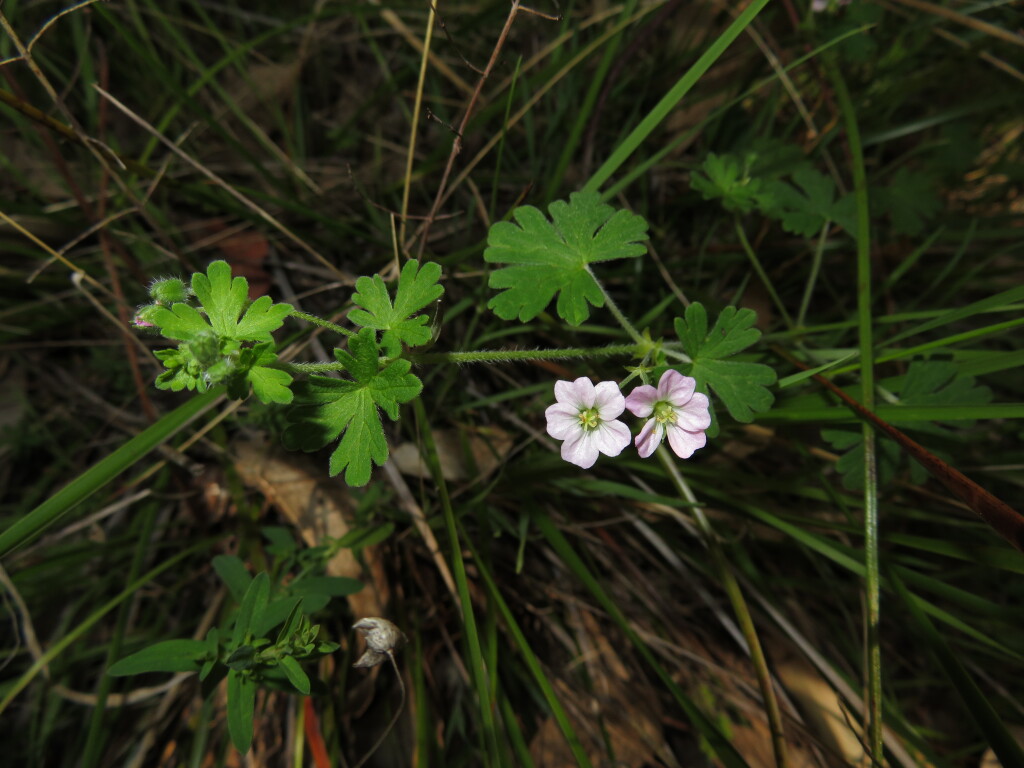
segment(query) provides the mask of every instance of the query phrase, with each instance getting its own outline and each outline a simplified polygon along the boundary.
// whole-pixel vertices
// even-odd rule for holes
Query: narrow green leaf
[[[232,636],[232,647],[237,647],[244,643],[254,624],[258,622],[266,609],[269,597],[269,578],[266,572],[261,572],[252,581],[246,591],[236,618]]]
[[[810,369],[805,370],[780,379],[777,385],[779,389],[783,389],[793,385],[832,368],[843,363],[857,356],[857,352],[851,352],[839,358]]]
[[[500,592],[499,588],[489,570],[474,550],[473,557],[484,580],[493,602],[498,609],[515,644],[523,656],[523,660],[541,691],[564,738],[578,765],[582,768],[588,768],[591,764],[568,715],[537,657]]]
[[[185,672],[198,671],[208,650],[206,642],[192,639],[176,639],[157,643],[117,661],[107,670],[110,676],[124,676],[140,674],[148,672]]]
[[[340,549],[348,548],[357,550],[376,545],[387,539],[393,534],[396,526],[392,523],[387,523],[381,526],[373,528],[356,528],[349,531],[340,539],[335,542],[334,546]]]
[[[304,695],[309,695],[310,691],[310,680],[299,663],[294,657],[285,655],[280,658],[280,664],[281,668],[288,679],[297,690]]]
[[[232,669],[227,675],[227,717],[229,734],[233,744],[239,752],[244,754],[248,752],[251,746],[253,735],[253,723],[255,704],[256,683],[250,675]]]
[[[287,641],[297,630],[301,623],[303,617],[302,604],[302,598],[295,601],[287,617],[283,623],[276,639],[275,644],[279,645]]]
[[[242,559],[234,555],[218,555],[211,560],[213,569],[228,588],[232,597],[236,602],[240,603],[253,580]]]
[[[286,620],[293,611],[296,605],[302,602],[302,597],[289,596],[278,598],[269,602],[259,618],[254,618],[250,628],[254,637],[264,637],[270,631]],[[323,606],[315,606],[307,599],[305,608],[309,611],[313,611]]]

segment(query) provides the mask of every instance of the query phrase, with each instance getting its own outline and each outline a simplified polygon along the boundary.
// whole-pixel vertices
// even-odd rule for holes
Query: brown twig
[[[431,208],[426,220],[418,235],[420,239],[417,256],[421,258],[428,240],[431,226],[443,201],[448,183],[455,161],[462,149],[462,138],[487,80],[492,72],[520,8],[520,0],[513,0],[510,10],[488,62],[479,78],[456,131],[449,157],[447,162]]]
[[[813,374],[812,378],[838,397],[859,416],[869,422],[899,444],[905,450],[934,477],[1015,548],[1024,552],[1024,516],[997,497],[936,456],[904,433],[870,411],[827,378],[819,374]],[[776,352],[802,370],[809,370],[808,366],[780,347],[773,347]]]

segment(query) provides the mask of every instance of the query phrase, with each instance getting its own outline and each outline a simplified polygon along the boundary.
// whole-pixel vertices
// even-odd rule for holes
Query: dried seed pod
[[[406,642],[406,637],[395,624],[385,619],[377,617],[370,617],[359,620],[352,626],[366,637],[367,650],[353,666],[357,667],[372,667],[382,663]]]

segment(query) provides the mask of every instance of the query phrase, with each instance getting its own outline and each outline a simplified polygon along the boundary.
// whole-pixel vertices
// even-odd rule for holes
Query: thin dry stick
[[[468,103],[454,138],[451,151],[431,209],[422,228],[417,255],[421,257],[429,237],[429,230],[445,197],[447,182],[453,169],[455,161],[462,148],[462,137],[482,92],[483,87],[495,65],[520,8],[520,0],[513,0],[509,13],[487,64],[477,83]]]
[[[352,768],[361,768],[377,750],[396,725],[399,718],[403,711],[406,697],[406,691],[403,678],[399,670],[392,649],[386,652],[399,683],[401,695],[400,705],[398,709],[387,727],[371,748]]]
[[[138,115],[108,92],[94,84],[93,88],[134,122],[149,132],[173,153],[193,168],[222,188],[235,199],[283,234],[301,248],[320,262],[323,266],[342,279],[347,279],[347,275],[325,259],[319,252],[261,207],[239,192],[218,176],[178,147],[144,119]]]
[[[0,12],[0,26],[10,39],[20,54],[13,61],[23,61],[57,107],[68,121],[77,141],[90,149],[105,166],[106,160],[103,155],[112,159],[123,168],[123,164],[116,152],[98,140],[87,135],[72,113],[68,109],[54,87],[32,58],[29,49],[21,40],[1,10]],[[32,39],[33,44],[49,24]],[[87,4],[84,3],[65,12],[70,12]],[[62,13],[52,19],[51,23],[66,13]]]
[[[44,653],[38,641],[30,614],[27,607],[5,569],[0,564],[0,584],[7,590],[21,617],[23,636],[28,650],[34,661],[38,661],[43,657]],[[172,690],[194,673],[184,672],[175,675],[169,680],[160,685],[134,689],[126,693],[111,693],[106,697],[105,708],[110,709],[136,703]],[[94,694],[74,690],[56,682],[51,687],[54,693],[69,701],[87,706],[95,706],[98,702],[98,697]],[[212,624],[227,590],[222,588],[204,615],[193,637],[197,639],[204,637]],[[41,669],[42,676],[49,681],[51,676],[48,664],[44,664]]]
[[[462,169],[440,198],[440,205],[444,204],[475,168],[500,141],[504,132],[519,123],[546,94],[566,75],[605,43],[611,37],[617,34],[624,28],[653,11],[658,6],[650,6],[639,9],[634,16],[617,24],[592,41],[566,64],[563,68],[532,93],[529,99],[515,114],[511,115],[501,131],[496,132]],[[427,223],[433,219],[428,216]]]
[[[422,108],[422,102],[427,70],[430,59],[430,51],[436,15],[435,3],[431,3],[424,37],[420,70],[415,95],[407,154],[403,192],[400,214],[400,225],[396,245],[405,242],[406,221],[417,138],[419,122],[419,115]]]
[[[47,21],[23,47],[16,44],[20,51],[19,55],[0,61],[0,66],[27,59],[36,43],[51,26],[64,16],[99,1],[100,0],[86,0],[74,6],[65,9],[57,13]]]
[[[105,287],[63,255],[55,250],[19,223],[0,210],[0,220],[9,225],[55,259],[61,262],[72,272],[101,292],[109,293]]]
[[[410,489],[393,461],[387,461],[384,465],[385,473],[399,497],[399,503],[411,516],[419,533],[423,538],[438,570],[453,599],[455,605],[460,606],[457,592],[453,577],[432,530],[424,515],[422,508],[416,502]]]
[[[1007,42],[1024,47],[1024,37],[997,26],[933,3],[922,0],[894,0],[897,2],[937,16],[943,17],[959,24]]]
[[[124,160],[113,150],[103,142],[88,135],[57,93],[53,86],[32,58],[30,49],[52,23],[63,16],[90,3],[84,2],[56,15],[35,35],[27,46],[20,39],[5,17],[0,12],[0,25],[20,52],[19,60],[23,60],[68,123],[65,127],[12,94],[0,91],[0,99],[10,104],[27,116],[61,133],[87,149],[127,198],[134,202],[139,213],[156,232],[163,232],[160,224],[150,216],[133,191],[111,166],[111,160],[121,171],[131,168],[134,172],[153,176],[152,171],[131,160]],[[55,159],[87,218],[94,218],[91,210],[67,169],[60,154],[54,145]],[[129,267],[133,267],[133,260],[118,242],[118,248]]]

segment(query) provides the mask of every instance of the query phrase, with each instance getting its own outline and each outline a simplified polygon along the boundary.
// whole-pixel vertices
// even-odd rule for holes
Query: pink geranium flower
[[[643,418],[650,417],[634,440],[641,457],[645,458],[651,455],[667,434],[670,447],[679,458],[687,459],[697,450],[707,445],[705,431],[711,424],[708,396],[695,392],[696,380],[670,369],[662,375],[657,388],[649,385],[642,385],[635,388],[625,400],[625,405],[635,416]]]
[[[614,382],[601,382],[595,386],[587,377],[581,377],[573,381],[557,381],[554,390],[557,402],[546,409],[547,431],[553,438],[564,441],[561,448],[561,458],[585,469],[592,467],[601,452],[609,456],[617,456],[630,442],[630,431],[624,424],[616,419],[625,409],[625,399]]]

